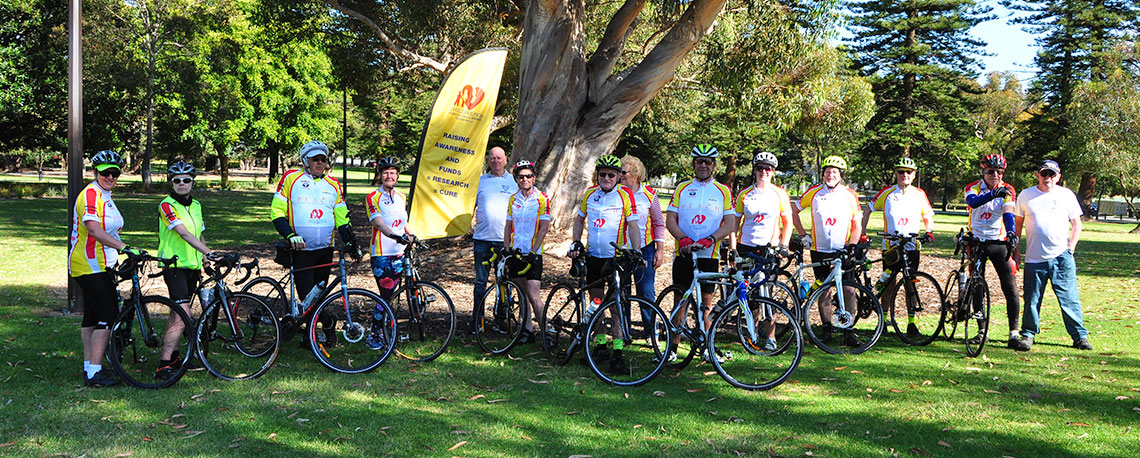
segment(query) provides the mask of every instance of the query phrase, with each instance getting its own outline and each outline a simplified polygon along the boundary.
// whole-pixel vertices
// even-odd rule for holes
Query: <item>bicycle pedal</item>
[[[436,296],[433,294],[428,294],[424,295],[423,300],[427,302],[433,302],[436,300]]]
[[[397,336],[398,342],[404,343],[402,342],[408,342],[410,339],[410,335],[406,333],[402,333]]]

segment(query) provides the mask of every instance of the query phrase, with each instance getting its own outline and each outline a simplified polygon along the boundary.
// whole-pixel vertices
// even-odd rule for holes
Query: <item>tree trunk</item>
[[[552,197],[552,216],[556,227],[567,228],[572,220],[573,210],[582,191],[591,185],[595,159],[612,151],[631,120],[673,77],[676,69],[688,53],[705,34],[724,7],[725,0],[694,0],[668,33],[640,63],[617,74],[613,71],[634,21],[645,4],[645,0],[626,0],[610,21],[594,53],[586,58],[585,0],[531,0],[527,2],[520,61],[519,106],[510,163],[525,158],[537,164],[538,187]]]
[[[1089,206],[1092,202],[1095,196],[1095,191],[1097,176],[1089,172],[1083,172],[1081,178],[1079,188],[1077,194],[1078,200],[1083,213],[1082,220],[1089,221],[1093,219],[1093,215]]]
[[[218,156],[221,188],[224,189],[228,188],[229,172],[228,158],[226,155],[225,149],[218,151]]]
[[[271,184],[275,182],[280,175],[280,145],[275,142],[270,145],[269,153],[269,165],[268,163],[269,173],[268,180]]]

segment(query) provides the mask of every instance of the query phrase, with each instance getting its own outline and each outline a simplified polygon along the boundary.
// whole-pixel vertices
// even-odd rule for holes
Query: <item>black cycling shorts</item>
[[[118,315],[118,296],[115,287],[114,275],[110,272],[101,272],[74,277],[82,293],[83,303],[83,319],[80,327],[94,327],[98,329],[107,329]]]
[[[541,280],[543,271],[543,262],[541,256],[536,256],[529,261],[531,268],[524,274],[520,275],[520,271],[526,268],[528,262],[522,260],[517,257],[512,257],[507,260],[506,271],[510,278],[524,278],[527,280]]]
[[[201,270],[196,269],[176,268],[166,269],[163,276],[168,289],[168,295],[171,300],[176,303],[189,302],[192,295],[196,290],[201,277]]]
[[[589,284],[601,279],[608,279],[612,274],[614,266],[613,263],[613,258],[606,258],[586,256],[586,282]],[[595,287],[605,287],[604,283]]]
[[[674,285],[686,290],[690,287],[694,278],[693,273],[693,267],[692,254],[679,254],[675,256],[672,267],[672,281]],[[702,272],[717,272],[719,269],[719,260],[710,258],[697,258],[697,268]],[[702,284],[701,289],[702,293],[708,294],[714,291],[716,285],[710,284]]]

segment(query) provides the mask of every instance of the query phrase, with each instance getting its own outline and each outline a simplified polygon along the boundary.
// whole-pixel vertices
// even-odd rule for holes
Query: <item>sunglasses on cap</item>
[[[108,168],[101,171],[96,172],[101,176],[106,177],[111,177],[118,178],[121,174],[121,170],[117,168]]]
[[[194,178],[174,178],[169,181],[174,184],[189,184],[194,182]]]

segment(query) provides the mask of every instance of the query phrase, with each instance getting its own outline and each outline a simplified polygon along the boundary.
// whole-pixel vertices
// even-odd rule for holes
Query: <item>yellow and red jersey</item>
[[[587,251],[590,256],[602,258],[613,258],[617,252],[609,243],[614,242],[619,246],[629,248],[642,248],[629,246],[628,227],[630,223],[636,224],[639,219],[635,197],[631,189],[619,184],[608,192],[604,191],[597,185],[588,188],[578,207],[577,214],[585,219],[587,234]]]
[[[812,250],[823,252],[833,252],[841,250],[849,241],[853,227],[853,222],[857,222],[861,214],[858,197],[854,191],[845,185],[837,185],[834,189],[829,189],[823,184],[810,187],[802,196],[798,202],[799,209],[811,209],[812,219]]]
[[[736,215],[740,220],[739,239],[742,244],[753,246],[765,246],[771,244],[779,245],[780,225],[780,216],[785,215],[791,216],[791,208],[789,196],[783,188],[773,184],[769,184],[762,189],[757,189],[754,184],[741,191],[736,198],[734,207]]]
[[[735,215],[730,188],[711,179],[704,182],[691,178],[677,186],[667,211],[676,213],[678,217],[677,223],[681,232],[694,241],[709,237],[719,229],[725,216]],[[720,240],[712,246],[695,252],[697,258],[719,258],[719,250]]]
[[[271,205],[271,219],[285,217],[294,233],[304,238],[306,251],[318,250],[332,245],[335,228],[348,224],[347,207],[342,196],[340,183],[327,174],[318,179],[302,170],[290,170],[284,174],[279,183]]]
[[[867,208],[873,211],[879,211],[883,213],[884,231],[891,234],[918,234],[924,228],[923,221],[932,218],[934,213],[927,195],[922,189],[911,185],[903,187],[893,185],[882,189],[868,204]],[[888,241],[884,239],[884,249],[888,248]]]
[[[406,205],[406,195],[394,189],[389,193],[380,188],[370,193],[366,198],[366,208],[370,221],[380,218],[391,230],[394,234],[401,235],[405,234],[408,215]],[[371,240],[371,256],[398,256],[404,254],[405,246],[398,243],[393,239],[385,235],[373,224]]]
[[[90,235],[84,222],[94,221],[113,238],[120,240],[119,233],[125,222],[119,210],[112,200],[111,191],[102,189],[96,182],[92,182],[80,192],[75,203],[72,221],[69,248],[69,275],[75,277],[102,272],[117,264],[118,250],[106,246]]]
[[[540,223],[551,219],[549,197],[535,187],[529,195],[523,195],[522,190],[512,194],[508,200],[506,221],[510,221],[512,225],[512,232],[509,236],[510,247],[527,252],[542,254],[543,250],[542,244],[538,239]]]

